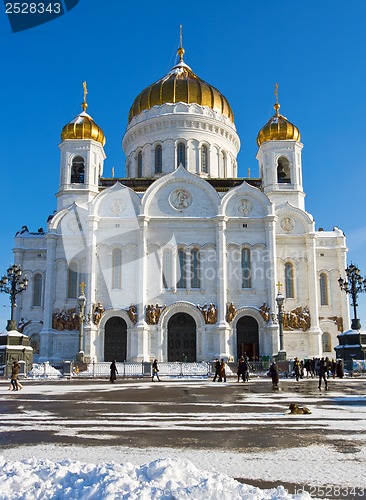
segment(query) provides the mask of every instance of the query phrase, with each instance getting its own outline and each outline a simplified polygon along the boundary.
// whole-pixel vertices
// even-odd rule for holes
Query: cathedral
[[[184,48],[179,46],[176,65],[162,78],[144,89],[132,103],[122,144],[126,159],[125,178],[103,177],[105,134],[87,112],[87,90],[85,82],[82,112],[63,127],[61,134],[59,182],[56,211],[49,217],[47,229],[32,233],[25,225],[15,236],[14,258],[29,278],[28,289],[18,297],[18,329],[31,338],[35,361],[49,361],[54,364],[80,357],[85,361],[174,361],[201,362],[218,357],[233,361],[245,353],[250,359],[271,358],[281,352],[288,357],[334,356],[338,334],[349,327],[348,295],[340,292],[338,280],[346,265],[346,244],[343,232],[336,227],[329,231],[315,228],[314,220],[305,208],[302,171],[302,147],[299,129],[280,113],[277,88],[275,94],[274,114],[257,134],[259,178],[239,178],[237,159],[240,146],[232,109],[226,97],[217,89],[197,76],[184,60]]]

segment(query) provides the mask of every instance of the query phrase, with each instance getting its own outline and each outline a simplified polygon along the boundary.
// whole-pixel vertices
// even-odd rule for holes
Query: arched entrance
[[[116,316],[109,319],[106,323],[105,327],[104,350],[104,361],[110,361],[114,360],[119,361],[125,361],[127,357],[127,325],[124,319]]]
[[[176,313],[168,320],[168,361],[181,361],[196,362],[196,323],[192,316],[186,313]]]
[[[238,359],[246,353],[250,360],[252,360],[259,356],[259,346],[258,323],[254,318],[250,316],[243,316],[238,320],[237,325],[237,357]]]

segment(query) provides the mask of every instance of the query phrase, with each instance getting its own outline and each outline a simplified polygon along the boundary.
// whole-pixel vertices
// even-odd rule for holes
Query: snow
[[[187,404],[182,401],[173,412],[157,414],[147,408],[157,402],[141,401],[146,410],[132,416],[122,408],[117,412],[109,412],[108,407],[114,401],[105,401],[106,409],[102,423],[97,419],[60,419],[57,414],[38,410],[36,405],[29,411],[23,411],[18,414],[0,414],[0,421],[3,438],[2,443],[6,442],[6,434],[37,429],[78,438],[79,445],[41,444],[0,449],[0,500],[21,499],[27,500],[66,499],[80,500],[149,499],[165,498],[174,499],[274,499],[311,499],[310,493],[301,492],[301,485],[313,485],[312,496],[326,484],[342,487],[344,492],[356,488],[356,494],[348,498],[364,498],[366,451],[365,436],[366,396],[345,393],[334,390],[326,405],[318,405],[319,398],[328,398],[325,394],[307,395],[306,403],[311,406],[312,414],[306,417],[288,414],[284,410],[293,399],[293,393],[246,394],[245,399],[253,409],[240,415],[223,411],[230,403],[216,404],[215,423],[210,412],[183,411],[179,408]],[[314,443],[304,448],[299,445],[283,449],[237,451],[233,450],[185,448],[142,448],[103,445],[103,441],[110,440],[111,429],[127,432],[142,428],[165,430],[210,430],[214,438],[215,431],[226,429],[231,432],[244,427],[250,432],[257,426],[271,426],[275,423],[277,427],[294,424],[299,428],[311,429],[314,433]],[[59,382],[49,385],[37,383],[26,385],[20,394],[24,403],[36,392],[43,398],[66,395],[73,391],[72,386]],[[113,392],[117,386],[102,384],[96,381],[77,388],[91,394],[101,390]],[[118,390],[148,390],[153,383],[135,382],[118,386]],[[250,485],[250,480],[277,484],[276,488],[265,490]],[[298,484],[297,493],[289,494],[280,482]],[[316,443],[316,435],[326,429],[330,431],[322,444]],[[5,386],[0,386],[0,403],[11,395],[5,391]],[[99,446],[89,446],[90,433],[101,441]],[[208,384],[202,381],[189,383],[192,388]],[[270,403],[271,413],[260,412],[262,407]],[[225,390],[229,384],[217,384],[217,390]],[[211,403],[199,402],[201,407],[207,404],[208,410]],[[174,383],[185,387],[187,381]],[[242,478],[246,483],[238,482],[233,478]],[[166,400],[163,405],[177,405]],[[343,443],[343,450],[335,444]],[[172,382],[161,382],[163,386]]]

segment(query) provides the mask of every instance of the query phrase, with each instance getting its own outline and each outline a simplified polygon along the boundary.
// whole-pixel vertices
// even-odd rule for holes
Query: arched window
[[[223,150],[220,154],[221,171],[220,174],[224,177],[226,178],[227,176],[227,160],[226,155],[224,151]]]
[[[179,143],[177,149],[177,163],[178,167],[181,163],[183,167],[186,168],[186,149],[185,144],[181,143]]]
[[[83,184],[85,179],[85,172],[84,159],[80,156],[75,156],[72,161],[71,172],[71,183],[78,183]]]
[[[68,298],[77,298],[77,297],[78,275],[76,263],[72,263],[69,265],[68,274]]]
[[[200,254],[199,250],[195,249],[191,251],[191,288],[195,288],[197,289],[201,288],[200,279]]]
[[[172,267],[173,258],[172,260],[172,254],[171,250],[170,250],[165,249],[163,253],[162,262],[162,280],[163,288],[168,289],[172,288],[173,284]]]
[[[33,349],[33,354],[37,355],[40,354],[40,335],[39,333],[35,333],[31,335],[29,339],[30,341],[30,345]]]
[[[177,288],[181,289],[186,288],[187,284],[186,267],[186,255],[184,250],[180,249],[179,251],[178,249],[178,277]]]
[[[162,147],[161,145],[157,145],[155,148],[155,173],[162,173]]]
[[[204,144],[201,148],[201,169],[202,173],[208,173],[208,151],[206,146]]]
[[[122,254],[120,249],[114,249],[112,253],[112,289],[120,289],[121,287],[121,276],[122,258]]]
[[[332,351],[331,346],[331,337],[329,333],[326,332],[322,334],[322,346],[323,352],[330,352]]]
[[[251,288],[251,253],[249,248],[243,248],[242,253],[241,266],[242,264],[242,288]]]
[[[294,298],[294,272],[293,265],[290,263],[286,263],[285,266],[285,289],[286,297],[289,298]]]
[[[320,304],[323,305],[327,305],[329,304],[328,295],[328,279],[326,274],[321,272],[320,277]]]
[[[288,158],[287,158],[283,156],[278,159],[277,164],[277,182],[280,183],[289,183],[291,182],[290,173],[290,166]]]
[[[142,177],[142,151],[139,151],[137,159],[137,177]]]
[[[42,274],[38,273],[34,275],[33,286],[33,306],[41,306],[42,304],[42,285],[43,279]]]

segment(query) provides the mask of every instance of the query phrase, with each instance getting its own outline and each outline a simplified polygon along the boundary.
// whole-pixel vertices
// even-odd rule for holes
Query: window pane
[[[68,273],[68,298],[77,298],[77,291],[78,277],[77,268],[76,264],[72,263],[69,268]]]
[[[71,183],[84,183],[85,171],[84,163],[84,159],[82,157],[78,156],[73,159],[71,169]]]
[[[201,171],[204,173],[208,173],[208,161],[207,148],[206,146],[202,146],[201,151]]]
[[[138,154],[137,167],[137,177],[142,177],[142,154],[141,150]]]
[[[285,268],[285,285],[286,297],[289,298],[294,298],[294,276],[293,267],[290,263],[286,263]]]
[[[177,154],[177,161],[178,167],[181,163],[183,166],[184,167],[186,167],[185,150],[185,145],[181,143],[178,145]]]
[[[114,249],[112,255],[112,288],[115,289],[120,289],[121,287],[121,267],[122,261],[121,250],[117,249]]]
[[[155,173],[161,173],[162,171],[162,148],[159,144],[155,149]]]
[[[177,288],[186,288],[186,256],[184,251],[179,249],[178,254],[178,266],[179,264],[178,270],[179,276],[178,274],[179,280],[178,278]]]
[[[251,288],[251,274],[250,249],[246,248],[245,247],[242,251],[242,288]]]
[[[42,304],[42,275],[37,273],[34,277],[33,299],[33,306],[41,306]]]
[[[201,287],[200,282],[200,268],[199,251],[197,250],[193,250],[191,254],[191,288],[199,288]]]
[[[321,305],[328,305],[328,288],[327,277],[323,272],[320,276],[320,301]]]
[[[172,288],[173,285],[172,280],[172,252],[169,250],[165,250],[163,254],[162,271],[162,278],[163,288]]]

